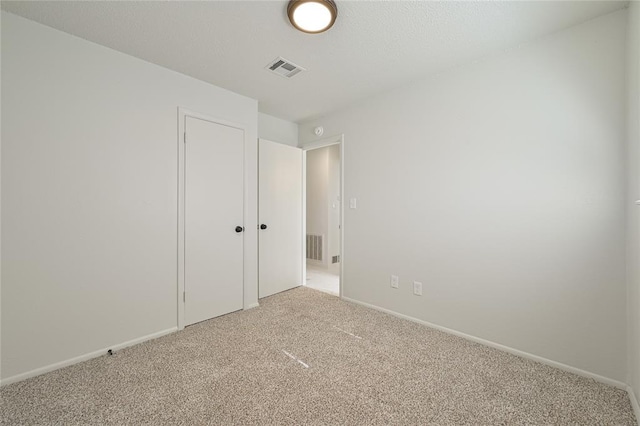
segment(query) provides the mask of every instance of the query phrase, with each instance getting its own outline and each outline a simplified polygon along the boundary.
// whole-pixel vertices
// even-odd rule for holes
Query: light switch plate
[[[356,209],[357,207],[357,202],[356,198],[351,198],[350,200],[350,204],[349,204],[351,209]]]

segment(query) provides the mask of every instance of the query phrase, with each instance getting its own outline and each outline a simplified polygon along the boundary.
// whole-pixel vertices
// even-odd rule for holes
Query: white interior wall
[[[298,146],[298,124],[263,113],[258,113],[258,137],[264,139],[292,146]]]
[[[339,263],[333,265],[331,257],[340,253],[340,145],[332,145],[307,151],[306,185],[307,189],[306,195],[307,219],[307,234],[324,235],[323,258],[322,265],[339,273]]]
[[[1,313],[2,305],[2,248],[2,231],[1,233],[2,225],[2,195],[1,197],[2,189],[2,158],[1,154],[2,150],[2,127],[1,125],[2,121],[1,114],[2,106],[0,101],[0,383],[1,385],[2,371],[2,311]],[[2,68],[2,55],[0,51],[0,99],[1,101],[2,95],[2,86],[1,82]],[[2,38],[1,33],[2,21],[0,15],[0,50],[1,48],[1,42]]]
[[[328,238],[328,219],[327,208],[329,185],[328,177],[329,151],[326,147],[318,149],[307,151],[306,158],[306,233],[313,235],[322,235],[325,240]],[[321,263],[323,266],[328,267],[328,253],[326,241],[323,244],[323,262],[311,261],[311,263]]]
[[[245,308],[257,302],[257,106],[258,102],[2,11],[2,272],[2,379],[13,378],[113,346],[177,327],[177,127],[179,106],[246,126],[245,155]]]
[[[340,269],[340,263],[332,263],[332,257],[340,254],[340,197],[340,145],[335,144],[326,148],[328,151],[328,186],[327,190],[328,194],[327,206],[328,212],[328,228],[327,232],[328,238],[327,244],[328,250],[328,264],[333,273],[339,273]]]
[[[629,317],[628,338],[628,382],[634,391],[636,398],[640,398],[640,206],[636,205],[635,201],[640,199],[640,58],[640,2],[631,2],[629,9],[629,22],[627,46],[628,58],[627,67],[628,101],[628,138],[629,143],[627,156],[628,160],[628,195],[627,199],[628,249],[627,265],[628,275],[628,313]]]
[[[623,382],[626,376],[625,196],[625,59],[626,9],[512,50],[367,100],[345,110],[299,125],[303,144],[314,141],[311,130],[321,124],[327,135],[345,133],[345,199],[356,197],[358,209],[345,209],[345,296]],[[424,283],[424,296],[412,295],[412,280]],[[400,289],[390,289],[389,275],[400,275]]]

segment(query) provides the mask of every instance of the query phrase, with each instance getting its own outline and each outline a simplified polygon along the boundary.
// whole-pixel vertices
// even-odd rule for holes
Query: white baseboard
[[[164,330],[144,336],[125,342],[114,345],[76,357],[42,367],[23,373],[0,380],[0,386],[2,386],[17,382],[46,373],[81,362],[104,355],[110,349],[115,351],[166,335],[177,331],[177,326],[169,329]]]
[[[627,390],[636,419],[636,423],[640,424],[640,406],[637,398],[632,387],[628,385]]]
[[[249,310],[254,308],[259,307],[259,303],[258,302],[254,303],[242,309],[245,310]]]
[[[343,300],[360,305],[398,317],[403,319],[421,324],[471,341],[538,362],[581,376],[593,379],[599,382],[624,390],[628,390],[627,384],[617,380],[606,377],[584,370],[554,361],[526,352],[506,346],[461,332],[441,326],[383,308],[343,296]]]

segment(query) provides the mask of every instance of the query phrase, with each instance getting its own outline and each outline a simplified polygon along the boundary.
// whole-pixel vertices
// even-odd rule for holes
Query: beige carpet
[[[633,425],[635,421],[626,392],[372,310],[357,306],[312,289],[300,288],[261,300],[261,307],[210,320],[168,336],[0,389],[0,424],[218,424],[280,424],[303,425],[338,424],[414,424],[453,425],[526,424]]]

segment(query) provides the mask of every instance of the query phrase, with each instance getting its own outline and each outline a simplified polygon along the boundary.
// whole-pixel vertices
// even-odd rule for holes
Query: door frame
[[[178,179],[177,245],[177,328],[182,331],[185,327],[185,182],[186,165],[185,146],[186,117],[198,119],[238,129],[243,132],[243,168],[246,168],[246,150],[247,126],[184,108],[178,107]],[[246,270],[247,266],[245,253],[246,247],[245,231],[243,234],[243,282],[242,286],[243,302],[243,308],[247,309],[244,296],[247,277]],[[247,217],[247,208],[246,203],[247,193],[246,170],[243,170],[243,226],[246,231]]]
[[[306,199],[307,151],[309,151],[334,145],[340,145],[340,241],[339,293],[338,297],[342,299],[344,296],[344,250],[344,233],[345,229],[344,216],[344,208],[345,204],[344,195],[344,133],[338,135],[307,143],[302,144],[301,148],[303,152],[303,176],[302,189],[303,193],[302,200],[302,210],[303,214],[302,221],[302,239],[301,243],[303,248],[302,253],[302,271],[303,285],[306,285]]]

